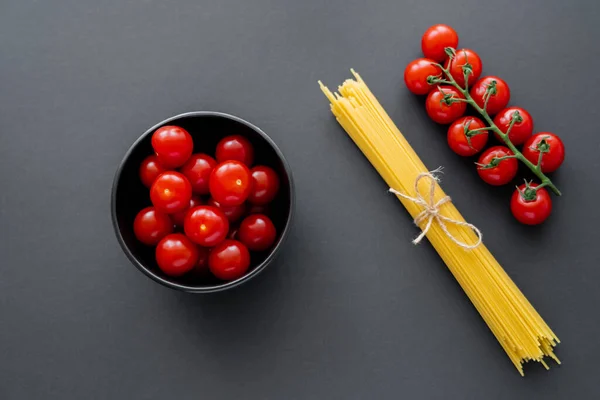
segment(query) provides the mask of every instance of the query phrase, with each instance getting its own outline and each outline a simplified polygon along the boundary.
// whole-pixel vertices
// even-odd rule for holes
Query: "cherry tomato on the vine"
[[[276,230],[271,220],[267,216],[260,214],[252,214],[244,219],[240,225],[238,235],[239,240],[247,246],[251,251],[264,251],[270,248],[273,244],[276,238]]]
[[[158,176],[152,185],[150,191],[150,197],[153,204],[159,211],[169,214],[185,210],[189,205],[190,200],[192,196],[192,189],[190,183],[184,175],[178,172],[168,171]]]
[[[179,227],[183,227],[186,214],[192,208],[202,205],[202,200],[197,196],[193,195],[189,202],[189,206],[185,209],[181,211],[171,214],[170,216],[175,226]]]
[[[517,159],[512,157],[514,154],[507,147],[501,146],[494,146],[485,151],[480,157],[477,164],[477,171],[480,177],[487,183],[494,186],[499,186],[509,183],[516,175],[518,168],[518,163]],[[510,157],[504,159],[502,157]]]
[[[494,115],[506,107],[510,99],[510,90],[508,84],[500,78],[495,76],[486,76],[477,81],[474,86],[470,90],[470,94],[473,99],[480,107],[484,107],[486,99],[486,93],[490,87],[490,93],[487,103],[486,110],[489,115]]]
[[[529,112],[522,108],[513,106],[500,111],[495,117],[493,121],[496,126],[503,132],[507,132],[513,117],[513,114],[518,113],[518,121],[514,123],[509,133],[509,138],[513,144],[517,146],[522,144],[530,137],[533,132],[533,120]],[[501,141],[502,141],[498,134],[495,133],[496,138]]]
[[[424,95],[430,92],[434,87],[427,82],[427,78],[430,76],[440,76],[442,71],[438,67],[434,65],[435,61],[424,58],[419,58],[409,63],[405,69],[404,74],[404,80],[407,87],[412,93],[419,95]]]
[[[459,39],[458,35],[454,29],[447,25],[441,24],[430,26],[422,37],[421,44],[423,54],[428,58],[439,62],[444,61],[447,56],[445,52],[445,47],[457,48]]]
[[[488,131],[486,130],[471,132],[466,131],[466,126],[470,130],[484,128],[487,126],[481,120],[475,117],[466,116],[458,119],[451,124],[448,130],[447,139],[449,147],[457,154],[461,156],[471,156],[476,154],[484,148],[488,140]],[[464,135],[466,132],[469,136]]]
[[[460,49],[456,50],[456,54],[451,63],[449,59],[444,66],[449,69],[450,73],[457,83],[463,88],[465,88],[465,83],[463,70],[463,66],[468,63],[471,67],[472,72],[467,79],[470,88],[477,79],[478,79],[482,72],[482,63],[480,58],[477,53],[469,49]]]
[[[187,177],[191,184],[193,193],[200,195],[205,195],[209,193],[209,181],[210,175],[213,169],[217,164],[215,160],[208,155],[200,153],[201,154],[193,154],[181,168],[181,172]]]
[[[551,213],[552,209],[552,202],[550,196],[545,188],[534,189],[539,185],[534,183],[520,185],[515,191],[512,196],[510,206],[513,216],[520,222],[527,225],[536,225],[545,221]]]
[[[224,206],[233,206],[242,204],[249,197],[252,187],[252,179],[250,171],[246,165],[239,161],[231,160],[223,162],[215,167],[210,175],[209,187],[212,198]]]
[[[451,86],[440,86],[429,93],[429,94],[426,100],[426,110],[431,119],[440,124],[448,124],[454,121],[458,118],[463,115],[466,110],[466,103],[458,99],[464,99],[464,97],[458,90]]]
[[[246,211],[246,207],[245,203],[233,206],[224,206],[212,198],[207,201],[207,205],[213,206],[220,209],[225,215],[230,222],[235,222],[244,215]]]
[[[209,267],[214,276],[222,280],[233,280],[242,277],[248,269],[250,264],[250,255],[246,246],[240,242],[236,240],[227,239],[211,250],[209,257]]]
[[[139,241],[147,245],[155,245],[164,237],[173,232],[173,223],[168,215],[157,211],[154,207],[148,207],[141,210],[136,216],[134,220],[134,234]]]
[[[252,188],[247,200],[253,204],[262,205],[270,203],[275,198],[280,186],[278,175],[272,168],[265,166],[257,166],[251,169],[252,183]]]
[[[543,173],[553,172],[561,166],[565,157],[565,149],[562,140],[556,135],[549,132],[541,132],[532,136],[524,145],[522,153],[529,161],[537,166],[541,151],[542,154],[541,169]]]
[[[158,157],[155,155],[150,155],[143,160],[140,166],[139,173],[141,182],[147,187],[150,188],[155,179],[163,172],[168,170],[158,161]]]
[[[166,275],[173,276],[180,276],[192,270],[198,261],[199,254],[197,246],[191,242],[189,238],[182,234],[175,233],[164,237],[158,244],[155,252],[157,264]]]
[[[179,167],[185,163],[191,155],[193,151],[193,140],[190,134],[183,128],[176,126],[165,126],[158,129],[153,133],[151,141],[154,150],[161,164],[167,168],[175,168]]]
[[[249,140],[240,135],[232,135],[224,138],[217,144],[216,151],[216,160],[220,163],[231,160],[237,160],[249,167],[252,165],[254,158],[254,152],[253,147]]]
[[[184,230],[186,235],[194,242],[202,246],[211,247],[216,245],[226,238],[229,228],[229,224],[227,219],[223,212],[217,208],[212,206],[200,206],[190,209],[186,215],[184,223]]]

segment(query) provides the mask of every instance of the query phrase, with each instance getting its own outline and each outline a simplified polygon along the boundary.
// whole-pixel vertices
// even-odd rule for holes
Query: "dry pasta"
[[[445,232],[439,223],[433,222],[427,232],[426,236],[455,277],[517,369],[523,375],[523,364],[530,360],[542,363],[545,368],[549,368],[544,358],[549,357],[560,363],[554,352],[554,348],[560,341],[488,250],[483,244],[473,249],[462,249],[448,234],[463,243],[475,243],[479,239],[469,226],[447,223]],[[415,195],[415,179],[428,170],[358,74],[352,70],[355,80],[348,79],[339,88],[337,93],[333,93],[319,81],[320,87],[331,103],[331,109],[337,120],[390,187],[411,196]],[[418,183],[418,192],[428,194],[432,184],[436,187],[433,196],[435,203],[447,197],[440,186],[427,179],[421,179]],[[438,209],[446,218],[465,223],[464,219],[451,202],[446,202]],[[423,206],[402,196],[397,196],[412,217],[417,217],[423,210]],[[425,228],[426,220],[419,223],[421,229]]]

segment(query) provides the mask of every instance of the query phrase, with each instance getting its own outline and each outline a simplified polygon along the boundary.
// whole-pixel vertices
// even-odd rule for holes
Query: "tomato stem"
[[[465,102],[471,105],[485,120],[490,125],[484,129],[489,130],[497,134],[504,142],[514,155],[510,158],[516,158],[524,164],[540,179],[541,183],[538,187],[548,187],[558,196],[562,195],[560,191],[546,175],[542,172],[540,164],[543,152],[540,150],[540,157],[538,161],[538,165],[535,165],[528,160],[511,141],[508,135],[513,125],[519,121],[520,115],[514,112],[510,124],[506,133],[502,132],[496,125],[486,110],[487,102],[490,96],[487,97],[483,108],[478,105],[469,94],[468,90],[460,86],[450,73],[449,69],[451,61],[446,68],[438,63],[433,64],[439,67],[447,78],[444,82],[454,87],[463,94],[464,99],[451,99]],[[453,49],[447,48],[446,54],[454,54]],[[494,89],[488,86],[486,93]],[[468,88],[467,80],[465,76],[465,86]],[[462,73],[468,75],[464,69]],[[435,79],[441,79],[434,76]]]
[[[486,132],[492,128],[489,127],[482,127],[484,128],[469,129],[467,132],[467,136],[470,133],[483,131],[487,131]]]
[[[517,157],[516,155],[506,155],[508,156],[497,157],[493,157],[489,163],[488,164],[474,163],[479,167],[481,167],[478,169],[488,169],[497,167],[501,161],[508,159],[514,158],[518,158]]]

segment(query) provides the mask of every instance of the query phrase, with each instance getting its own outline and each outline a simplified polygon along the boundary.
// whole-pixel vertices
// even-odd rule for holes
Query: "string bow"
[[[411,201],[423,207],[423,209],[414,219],[414,223],[419,227],[423,221],[427,222],[420,235],[412,241],[417,245],[426,235],[434,221],[437,222],[446,235],[455,243],[459,246],[465,249],[473,249],[480,245],[482,241],[482,234],[480,230],[472,224],[450,218],[440,214],[440,206],[452,201],[448,195],[441,199],[436,203],[434,198],[435,188],[438,183],[438,179],[434,174],[441,172],[441,167],[433,171],[420,173],[417,177],[414,185],[415,197],[410,196],[394,189],[390,187],[389,191],[403,198]],[[471,245],[467,243],[460,241],[449,232],[445,223],[451,223],[460,226],[464,226],[473,230],[478,238],[477,242]],[[421,179],[426,179],[430,180],[429,197],[427,200],[422,196],[418,189],[418,185]]]

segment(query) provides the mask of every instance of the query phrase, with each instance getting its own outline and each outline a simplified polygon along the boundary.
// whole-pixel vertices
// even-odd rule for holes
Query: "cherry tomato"
[[[218,202],[212,198],[207,201],[207,205],[213,206],[220,209],[225,215],[230,222],[234,222],[241,218],[246,212],[246,207],[245,202],[239,205],[233,206],[223,206]]]
[[[215,167],[212,172],[210,177],[209,184],[210,191],[212,198],[224,206],[233,206],[242,204],[249,197],[252,187],[252,179],[250,171],[246,165],[239,161],[224,161]]]
[[[186,235],[194,242],[202,246],[211,247],[216,245],[225,239],[229,229],[229,224],[227,219],[223,212],[216,207],[208,206],[200,206],[190,209],[186,215],[184,223],[184,230]]]
[[[517,146],[523,144],[531,135],[533,131],[533,120],[530,114],[524,109],[520,107],[515,107],[513,106],[500,111],[494,118],[494,123],[501,131],[505,133],[507,132],[514,113],[518,111],[519,117],[519,121],[514,123],[509,133],[509,138],[513,144]],[[502,141],[498,134],[495,134],[496,138],[501,141]]]
[[[440,124],[448,124],[454,121],[458,118],[463,115],[466,110],[466,103],[455,99],[464,99],[464,96],[457,90],[453,87],[449,86],[441,86],[430,92],[426,100],[426,110],[431,119]]]
[[[251,251],[263,251],[269,249],[274,243],[276,236],[276,230],[271,220],[267,216],[260,214],[252,214],[244,219],[240,225],[238,235],[239,240],[247,246]]]
[[[470,91],[470,94],[473,99],[479,106],[483,108],[485,104],[485,94],[488,87],[495,87],[495,94],[491,94],[487,103],[486,110],[489,115],[494,115],[506,107],[510,99],[510,89],[506,82],[500,78],[493,76],[486,76],[477,81]]]
[[[168,215],[157,211],[154,207],[148,207],[141,210],[136,216],[134,220],[134,234],[139,241],[147,245],[155,245],[164,237],[173,232],[173,224]]]
[[[197,246],[198,254],[198,259],[191,272],[195,277],[200,278],[206,277],[209,273],[208,262],[210,252],[209,248]]]
[[[209,193],[209,181],[210,175],[213,169],[217,164],[213,158],[205,154],[193,154],[188,160],[181,169],[181,172],[187,177],[191,184],[193,193],[200,195],[205,195]]]
[[[164,213],[170,214],[185,210],[189,205],[190,200],[192,196],[192,189],[190,184],[186,177],[180,173],[172,171],[168,171],[158,176],[152,185],[150,191],[150,197],[153,204],[156,209]]]
[[[269,214],[270,209],[269,205],[261,205],[251,204],[247,212],[248,215],[253,214]]]
[[[469,49],[456,50],[456,54],[450,66],[450,73],[457,83],[463,88],[465,88],[464,74],[463,71],[462,66],[468,63],[472,69],[472,73],[469,75],[468,80],[469,88],[478,79],[482,72],[482,63],[480,58],[477,53]],[[444,64],[447,69],[450,60],[449,60]]]
[[[510,205],[513,216],[520,222],[527,225],[536,225],[545,221],[551,213],[552,209],[552,202],[550,197],[545,188],[535,189],[538,185],[534,183],[520,185],[515,191],[512,196]]]
[[[468,126],[468,129],[472,130],[486,127],[486,125],[479,119],[475,117],[462,117],[452,123],[448,129],[447,138],[449,147],[457,154],[463,156],[471,156],[481,151],[485,146],[488,140],[488,130],[469,133],[469,138],[465,134],[465,127]]]
[[[228,235],[227,238],[229,239],[233,239],[237,240],[239,229],[239,227],[233,227],[232,229],[231,227]]]
[[[242,277],[248,269],[250,264],[250,255],[248,250],[245,245],[236,240],[227,239],[211,250],[209,257],[209,267],[214,276],[222,280],[233,280]]]
[[[270,203],[275,197],[279,189],[279,179],[277,173],[272,168],[265,166],[257,166],[251,169],[252,183],[251,191],[248,197],[248,201],[253,204],[261,205]]]
[[[514,154],[507,147],[501,146],[495,146],[486,150],[479,158],[477,171],[480,177],[487,183],[494,186],[499,186],[509,183],[516,175],[518,168],[518,162],[516,158],[509,158],[498,161],[502,157],[512,156]]]
[[[252,144],[244,137],[240,135],[232,135],[224,138],[217,144],[216,151],[216,160],[220,163],[231,160],[240,161],[249,167],[252,165],[254,158],[254,152]]]
[[[198,248],[184,234],[175,233],[164,237],[158,244],[156,248],[156,260],[160,268],[166,275],[173,276],[180,276],[192,270],[197,263],[199,255]]]
[[[156,155],[150,155],[143,160],[140,166],[139,173],[141,182],[147,187],[150,188],[155,179],[163,172],[168,170],[160,164]]]
[[[184,164],[192,154],[193,150],[193,140],[190,134],[183,128],[175,126],[165,126],[158,129],[154,132],[151,140],[152,146],[161,164],[167,168],[175,168]]]
[[[554,134],[547,132],[541,132],[532,136],[525,144],[522,151],[523,155],[533,164],[537,166],[541,150],[542,153],[541,170],[545,173],[553,172],[561,166],[565,157],[565,149],[562,140]]]
[[[181,211],[171,214],[170,216],[175,226],[180,227],[184,227],[184,221],[188,211],[192,208],[202,205],[202,200],[197,196],[193,195],[189,202],[189,206],[185,209]]]
[[[455,30],[448,25],[440,24],[429,27],[422,37],[421,44],[423,54],[428,58],[439,62],[444,61],[447,56],[444,49],[447,47],[457,48],[459,39]]]
[[[435,61],[425,58],[420,58],[408,64],[404,72],[404,80],[407,87],[412,93],[419,95],[424,95],[430,92],[434,87],[427,82],[427,78],[430,76],[437,76],[441,74],[441,70],[433,64]]]

